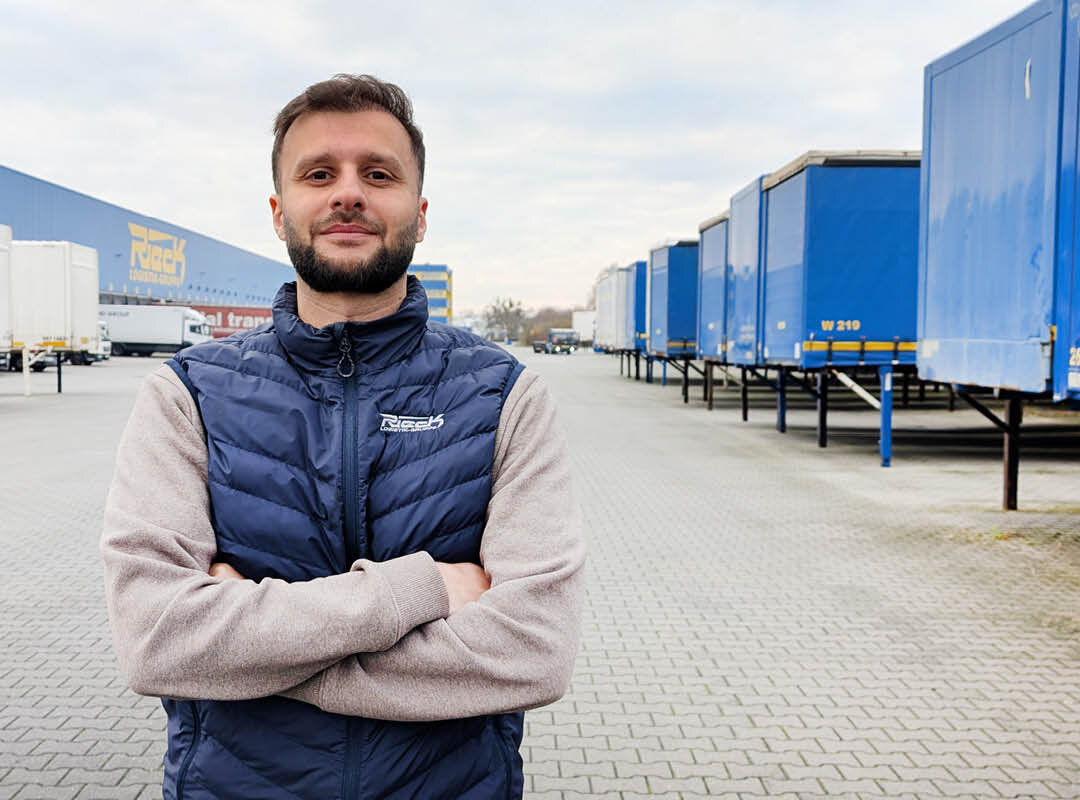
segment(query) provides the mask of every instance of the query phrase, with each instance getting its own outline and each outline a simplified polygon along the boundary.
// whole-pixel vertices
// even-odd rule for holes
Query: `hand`
[[[211,577],[230,579],[243,580],[246,578],[232,567],[226,563],[222,562],[215,562],[210,566],[209,573]]]
[[[470,563],[450,563],[436,562],[436,566],[440,571],[448,592],[451,614],[467,603],[478,600],[491,586],[490,578],[481,566]]]

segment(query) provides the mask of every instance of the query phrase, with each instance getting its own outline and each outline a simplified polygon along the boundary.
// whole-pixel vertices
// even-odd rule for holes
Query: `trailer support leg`
[[[705,379],[705,372],[703,368],[702,372],[703,380],[703,400],[708,402],[709,400],[710,389]],[[705,367],[704,363],[702,367]]]
[[[666,358],[661,361],[661,386],[666,386],[667,361]]]
[[[748,395],[747,374],[747,370],[745,366],[741,368],[741,399],[742,421],[748,421]]]
[[[57,394],[62,393],[62,354],[58,352],[56,355],[57,363]]]
[[[713,401],[714,363],[706,361],[705,366],[705,397],[707,405],[707,410],[712,411],[714,406]]]
[[[689,394],[689,367],[688,363],[684,358],[682,373],[682,393],[684,404],[688,404]]]
[[[635,365],[635,380],[640,380],[641,375],[640,372],[640,352],[635,351],[634,357]]]
[[[780,367],[778,370],[777,395],[777,430],[781,433],[786,433],[786,410],[787,406],[786,385],[786,368]]]
[[[892,385],[893,373],[891,366],[880,366],[879,370],[880,382],[880,450],[882,467],[889,467],[891,462],[892,438],[892,410],[893,402],[892,393],[893,389]]]
[[[1003,510],[1017,510],[1018,471],[1020,450],[1020,431],[1022,420],[1022,407],[1020,398],[1010,397],[1005,400],[1005,412],[1007,429],[1004,435],[1004,479]]]
[[[828,438],[827,427],[828,405],[828,389],[829,377],[826,370],[822,370],[818,372],[817,381],[817,389],[818,395],[817,402],[818,420],[817,424],[818,446],[822,448],[826,447]]]
[[[925,402],[926,396],[926,383],[920,379],[919,384],[919,402],[921,403]]]
[[[30,367],[30,352],[28,347],[24,347],[22,350],[22,368],[24,387],[24,394],[27,398],[31,396]]]
[[[902,374],[902,407],[906,409],[909,407],[909,373],[905,370]]]
[[[955,411],[955,406],[956,394],[952,385],[953,384],[949,384],[947,388],[948,388],[949,399],[948,402],[948,409],[951,413]]]

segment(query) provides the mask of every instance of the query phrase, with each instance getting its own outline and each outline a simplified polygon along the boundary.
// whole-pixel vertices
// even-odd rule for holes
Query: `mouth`
[[[328,237],[340,241],[361,241],[377,235],[374,231],[364,226],[353,223],[336,223],[324,229],[320,232],[320,236]]]

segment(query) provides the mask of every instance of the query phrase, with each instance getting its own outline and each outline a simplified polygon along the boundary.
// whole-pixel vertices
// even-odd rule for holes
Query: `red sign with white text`
[[[191,307],[205,315],[211,327],[211,332],[214,338],[222,338],[238,332],[252,329],[272,320],[272,310],[268,307],[231,307],[192,305]]]

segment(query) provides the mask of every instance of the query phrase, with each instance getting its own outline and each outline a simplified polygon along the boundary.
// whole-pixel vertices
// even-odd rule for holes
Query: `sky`
[[[496,297],[510,297],[530,306],[584,307],[596,275],[605,267],[647,258],[650,247],[669,239],[696,237],[699,223],[727,209],[731,194],[810,149],[918,149],[921,145],[923,66],[1022,9],[1027,4],[1000,0],[873,0],[656,2],[509,2],[313,3],[246,2],[136,3],[0,0],[0,164],[283,261],[288,257],[271,227],[269,212],[271,125],[277,110],[307,86],[339,72],[370,73],[399,84],[411,95],[427,149],[428,232],[413,261],[453,267],[455,314],[480,309]]]

